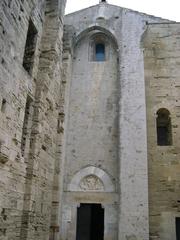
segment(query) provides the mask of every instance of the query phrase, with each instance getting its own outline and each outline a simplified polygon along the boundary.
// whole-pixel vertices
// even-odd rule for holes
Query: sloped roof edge
[[[150,14],[145,13],[137,11],[138,10],[134,10],[127,8],[116,5],[111,4],[107,3],[100,3],[95,5],[82,9],[79,10],[65,15],[65,17],[68,17],[73,15],[77,15],[81,12],[89,10],[89,9],[98,7],[102,5],[105,5],[109,7],[115,8],[119,8],[119,9],[134,13],[139,15],[143,15],[159,19],[162,19],[164,21],[176,23],[176,21],[172,20],[171,20],[157,16]]]

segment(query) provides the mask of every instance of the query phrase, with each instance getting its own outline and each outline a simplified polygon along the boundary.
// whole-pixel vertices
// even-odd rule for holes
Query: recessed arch
[[[111,55],[112,56],[116,55],[118,62],[119,57],[118,50],[118,44],[114,35],[108,30],[102,27],[98,26],[93,26],[79,33],[75,39],[73,47],[75,51],[76,47],[78,49],[80,43],[85,39],[89,39],[88,56],[89,61],[92,62],[101,62],[101,63],[109,61]],[[113,48],[114,54],[111,53],[111,52]]]
[[[108,38],[115,44],[115,48],[117,49],[119,48],[118,43],[113,33],[105,28],[100,26],[99,26],[95,25],[97,26],[92,26],[84,30],[78,34],[74,42],[74,48],[80,40],[86,36],[87,36],[88,33],[98,30],[97,31],[103,34]]]
[[[108,192],[115,192],[115,187],[109,175],[103,170],[99,168],[93,166],[89,166],[87,167],[86,167],[77,172],[73,177],[69,185],[68,186],[68,191],[83,191],[80,185],[81,185],[82,180],[88,177],[93,177],[99,179],[99,182],[103,184],[103,188],[97,189],[97,191],[103,192],[101,191]],[[89,189],[89,191],[94,191],[91,189]]]
[[[111,41],[107,35],[101,32],[97,31],[92,31],[94,32],[90,32],[89,41],[89,61],[103,62],[108,60],[109,59],[109,55],[110,49]],[[114,44],[113,45],[114,47]]]

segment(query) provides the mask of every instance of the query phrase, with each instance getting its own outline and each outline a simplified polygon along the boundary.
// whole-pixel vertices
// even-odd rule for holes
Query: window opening
[[[101,43],[99,43],[95,45],[95,57],[96,61],[105,61],[105,45]]]
[[[156,123],[157,127],[157,144],[160,146],[165,146],[172,145],[172,133],[171,120],[169,111],[166,109],[159,109],[157,113]]]
[[[37,31],[31,19],[29,22],[29,25],[27,35],[25,47],[23,62],[23,66],[26,71],[30,74],[32,73],[33,66],[34,62],[34,57],[36,48],[37,36]]]
[[[32,122],[32,99],[29,95],[27,98],[25,109],[24,119],[23,126],[22,134],[21,145],[21,152],[23,157],[25,154],[25,150],[27,150],[27,146],[29,146],[28,141],[30,144],[30,137]]]

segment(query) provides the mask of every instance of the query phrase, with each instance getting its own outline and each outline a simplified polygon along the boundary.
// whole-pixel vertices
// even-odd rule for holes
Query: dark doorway
[[[103,240],[104,236],[104,210],[101,205],[102,204],[80,204],[80,206],[77,210],[77,229],[76,240]]]
[[[176,240],[180,240],[180,217],[177,217],[176,220]]]

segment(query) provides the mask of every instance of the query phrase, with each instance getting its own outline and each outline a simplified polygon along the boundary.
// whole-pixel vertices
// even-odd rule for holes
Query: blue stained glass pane
[[[105,48],[104,44],[96,44],[96,61],[105,61]]]

